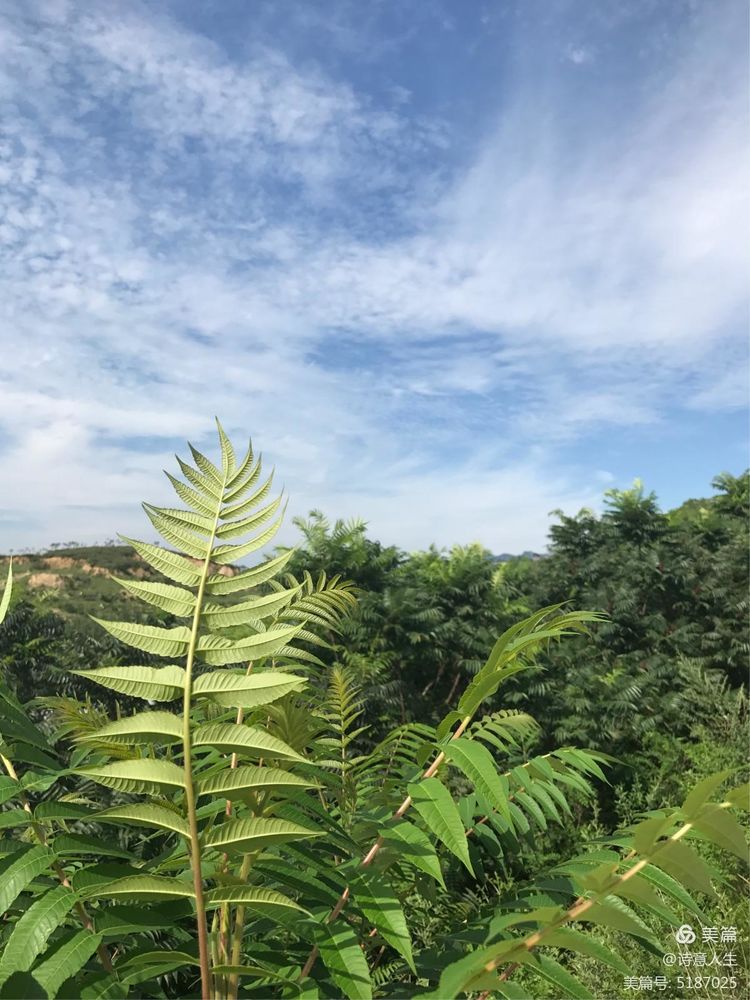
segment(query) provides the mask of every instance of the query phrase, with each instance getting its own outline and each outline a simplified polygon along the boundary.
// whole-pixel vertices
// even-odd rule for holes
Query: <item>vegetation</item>
[[[251,446],[240,460],[219,426],[220,459],[216,464],[194,449],[172,482],[183,507],[144,509],[166,547],[125,539],[128,545],[17,559],[13,604],[10,573],[0,607],[0,761],[6,774],[0,779],[0,1000],[5,997],[300,997],[621,997],[628,976],[665,977],[664,953],[687,953],[672,935],[683,924],[736,931],[738,943],[702,949],[733,960],[707,968],[697,991],[680,983],[693,968],[670,970],[662,995],[741,997],[746,984],[746,839],[740,822],[749,807],[745,772],[748,477],[719,477],[716,496],[664,515],[642,487],[608,493],[605,514],[560,515],[548,557],[499,563],[479,545],[406,555],[369,540],[362,522],[328,524],[319,511],[299,523],[304,543],[243,568],[236,565],[270,544],[283,509]],[[58,576],[42,599],[32,577],[52,570]],[[97,631],[81,621],[84,611],[95,615]]]

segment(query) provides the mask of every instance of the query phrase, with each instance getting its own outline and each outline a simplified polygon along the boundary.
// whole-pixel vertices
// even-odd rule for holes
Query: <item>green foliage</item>
[[[648,628],[631,606],[634,579],[650,614],[669,622],[682,597],[685,579],[670,569],[662,589],[642,567],[688,543],[732,566],[742,529],[734,523],[747,500],[744,480],[722,479],[710,532],[703,514],[669,520],[642,489],[609,493],[607,513],[561,520],[550,559],[501,571],[479,545],[404,558],[367,540],[361,522],[301,521],[306,549],[282,552],[251,567],[223,570],[270,542],[283,510],[251,447],[240,460],[219,425],[220,459],[215,463],[191,446],[191,463],[178,459],[183,479],[168,477],[185,508],[143,508],[170,548],[131,541],[152,575],[140,579],[118,569],[127,602],[141,599],[156,618],[96,618],[115,644],[100,665],[65,656],[74,684],[26,706],[6,683],[0,683],[0,891],[0,997],[292,997],[457,996],[479,992],[502,996],[591,996],[600,976],[623,976],[635,961],[658,962],[665,935],[686,919],[702,920],[738,882],[748,854],[741,818],[748,805],[738,724],[744,721],[747,702],[733,690],[728,660],[719,685],[709,683],[719,668],[709,651],[688,660],[690,621],[673,647],[647,651]],[[651,656],[660,718],[637,731],[622,705],[642,705],[640,690],[622,701],[627,669],[633,656]],[[643,776],[601,795],[622,765],[600,749],[613,740],[641,754]],[[575,598],[610,596],[610,617],[568,609],[562,587],[572,559],[580,564]],[[664,721],[693,711],[693,745],[668,740]],[[714,701],[713,730],[689,699],[702,683]],[[3,625],[14,659],[28,642],[19,637],[15,605]],[[622,820],[620,831],[601,825],[600,800]],[[592,737],[593,750],[572,745],[578,732]],[[10,578],[0,608],[9,608]]]

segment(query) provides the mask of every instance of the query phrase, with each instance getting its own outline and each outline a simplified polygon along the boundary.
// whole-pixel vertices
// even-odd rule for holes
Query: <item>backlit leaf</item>
[[[263,848],[269,845],[323,835],[320,831],[312,830],[284,820],[257,817],[247,819],[231,820],[211,829],[204,840],[204,847],[210,847],[223,851],[236,851],[247,853]]]
[[[219,666],[255,660],[278,653],[299,630],[295,625],[286,627],[274,628],[237,640],[228,639],[217,635],[205,634],[199,637],[197,647],[200,657],[209,665]]]
[[[147,666],[115,666],[83,671],[71,671],[72,673],[128,696],[151,701],[172,701],[183,695],[185,674],[184,669],[175,664],[158,668]]]
[[[176,832],[184,837],[189,839],[189,830],[187,821],[180,815],[171,809],[154,803],[138,803],[121,805],[98,813],[92,818],[99,822],[114,823],[118,825],[122,823],[140,825]]]
[[[98,898],[122,898],[129,902],[136,901],[151,901],[166,900],[178,898],[194,898],[195,893],[192,884],[180,879],[151,875],[133,875],[95,886],[90,893]]]
[[[173,743],[182,741],[182,719],[176,715],[162,711],[143,712],[111,722],[95,732],[78,738],[78,742],[104,741],[127,744]]]
[[[305,759],[285,743],[258,728],[230,723],[208,723],[197,728],[193,733],[192,745],[197,748],[207,746],[229,753],[273,759],[302,761]]]
[[[260,792],[284,789],[302,789],[314,787],[314,783],[306,780],[294,774],[277,768],[247,765],[232,769],[225,768],[214,776],[200,780],[197,784],[196,793],[200,795],[212,795],[221,796],[231,800],[244,798],[249,792]]]
[[[105,765],[80,769],[76,772],[81,776],[120,791],[145,793],[152,792],[170,792],[184,788],[184,770],[170,761],[149,759],[135,759],[115,762]]]
[[[449,792],[437,778],[432,777],[408,785],[408,793],[413,801],[414,807],[433,834],[462,862],[472,875],[474,874],[470,859],[464,826],[457,808]]]
[[[114,622],[101,620],[92,616],[94,620],[113,636],[126,644],[138,649],[161,656],[180,656],[186,652],[190,638],[190,630],[186,627],[164,628],[127,622]]]
[[[237,707],[250,708],[273,702],[291,692],[298,690],[306,684],[305,678],[277,671],[270,671],[248,675],[226,671],[222,671],[202,675],[196,679],[193,688],[194,695],[208,697],[217,704],[229,707]]]

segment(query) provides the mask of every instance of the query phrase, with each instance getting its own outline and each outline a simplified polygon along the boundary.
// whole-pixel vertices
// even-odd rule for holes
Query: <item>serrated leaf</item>
[[[197,513],[205,515],[213,518],[215,515],[215,509],[209,501],[199,493],[184,484],[168,472],[165,472],[180,499]]]
[[[113,862],[109,861],[87,865],[74,871],[70,877],[74,890],[83,898],[94,895],[99,886],[111,883],[125,877],[138,876],[142,874],[141,870],[130,864],[123,862]]]
[[[0,860],[0,915],[5,913],[24,888],[31,883],[33,879],[50,867],[54,860],[54,855],[45,846],[25,846]]]
[[[112,844],[107,843],[96,837],[75,833],[62,833],[57,836],[54,842],[56,852],[62,857],[70,855],[93,855],[99,857],[114,857],[129,860],[133,860],[132,854]]]
[[[262,468],[262,455],[258,455],[255,461],[252,449],[252,444],[250,443],[245,457],[227,485],[225,496],[225,501],[228,503],[244,495],[257,481],[261,474]]]
[[[243,625],[275,616],[279,611],[286,607],[300,591],[299,587],[293,588],[251,599],[238,604],[228,606],[214,605],[208,602],[204,607],[201,614],[201,622],[210,628],[225,628]]]
[[[464,826],[457,808],[449,792],[437,778],[431,777],[408,785],[408,793],[411,797],[415,808],[431,832],[462,862],[472,875],[474,874],[470,859]]]
[[[121,718],[104,726],[97,731],[78,738],[78,743],[97,742],[102,741],[134,745],[139,744],[164,743],[166,744],[180,742],[183,735],[182,719],[176,715],[161,710],[151,712],[142,712],[132,716]]]
[[[118,535],[122,540],[133,548],[146,562],[163,575],[177,583],[189,586],[198,585],[202,576],[202,569],[183,556],[155,545],[135,540],[123,535]]]
[[[580,922],[590,922],[609,927],[635,936],[653,939],[653,933],[649,927],[635,915],[633,911],[614,896],[607,896],[604,901],[598,902],[578,917]]]
[[[248,497],[223,509],[221,516],[224,520],[239,517],[251,510],[269,493],[273,482],[274,474],[273,470],[266,481]]]
[[[508,780],[498,774],[493,758],[487,749],[480,744],[464,738],[449,741],[442,749],[449,761],[459,768],[472,784],[476,792],[488,801],[506,820],[510,820],[508,805]]]
[[[205,588],[207,595],[224,595],[252,589],[271,579],[280,573],[291,558],[296,550],[290,549],[278,556],[268,561],[229,577],[219,574],[213,574],[208,577]]]
[[[636,876],[621,882],[612,889],[612,894],[638,904],[648,911],[657,915],[664,920],[677,926],[680,922],[676,914],[665,905],[661,897],[652,887],[651,882],[637,874]]]
[[[198,535],[205,536],[211,535],[215,518],[215,514],[206,515],[177,508],[166,508],[144,503],[143,506],[147,513],[152,512],[158,515],[174,528],[182,530],[186,529]],[[192,540],[196,540],[194,534]]]
[[[704,807],[692,821],[695,829],[712,842],[735,854],[743,861],[747,863],[748,859],[748,844],[742,827],[730,813],[719,805]]]
[[[144,504],[144,509],[154,527],[164,539],[181,552],[193,558],[200,560],[205,560],[209,550],[209,538],[201,538],[170,515],[158,514],[156,510]]]
[[[235,562],[266,545],[277,533],[283,521],[283,513],[264,531],[247,542],[240,545],[226,545],[217,547],[212,553],[212,562],[222,566]]]
[[[197,645],[198,654],[208,665],[219,666],[250,661],[277,654],[298,631],[297,626],[285,626],[287,627],[274,628],[237,640],[232,640],[219,636],[209,634],[200,636]]]
[[[713,897],[715,895],[708,870],[700,857],[682,841],[670,840],[658,849],[651,859],[651,863],[663,869],[684,885]]]
[[[316,939],[321,958],[335,983],[349,1000],[372,1000],[373,990],[366,958],[356,935],[349,926],[340,923],[332,925],[319,925],[316,929]]]
[[[207,503],[215,508],[218,507],[221,501],[221,488],[210,478],[199,472],[178,456],[175,456],[182,474],[187,481],[204,498]]]
[[[152,792],[170,792],[184,788],[184,769],[169,761],[149,759],[133,759],[76,770],[80,776],[120,791],[145,793]]]
[[[153,803],[139,803],[137,804],[127,804],[111,808],[95,814],[92,818],[97,822],[114,823],[131,823],[175,832],[188,839],[190,835],[187,821],[179,814],[169,808]]]
[[[162,968],[168,965],[171,968],[177,968],[186,965],[200,966],[198,954],[186,950],[154,949],[137,953],[123,959],[117,966],[123,979],[128,975],[125,971],[134,967],[151,966]]]
[[[143,581],[132,581],[113,577],[113,581],[134,596],[150,604],[168,612],[178,617],[190,617],[194,611],[196,598],[191,592],[183,588],[168,584]]]
[[[548,817],[555,822],[562,823],[562,819],[558,810],[543,782],[539,781],[533,781],[528,786],[528,792],[538,803]]]
[[[411,939],[401,904],[393,889],[383,876],[367,871],[360,871],[353,882],[354,900],[370,923],[376,928],[381,937],[391,945],[404,959],[416,975],[413,957]]]
[[[587,956],[609,966],[626,975],[629,973],[629,967],[617,954],[590,935],[582,933],[572,928],[561,928],[544,934],[544,944]]]
[[[196,795],[217,795],[231,800],[244,798],[249,792],[260,792],[284,789],[303,789],[315,787],[314,783],[278,768],[247,765],[232,769],[225,769],[217,775],[198,781],[196,791]]]
[[[183,695],[185,670],[175,664],[157,668],[148,666],[115,666],[83,671],[70,671],[72,673],[128,696],[151,701],[172,701]]]
[[[730,768],[711,775],[698,782],[687,796],[682,806],[682,810],[687,820],[691,820],[698,810],[722,784],[726,781],[730,774],[734,773],[735,769]]]
[[[304,758],[285,743],[258,728],[230,723],[208,723],[197,728],[193,734],[192,745],[196,748],[207,746],[225,752],[274,759],[304,761]]]
[[[152,875],[134,875],[114,880],[108,883],[98,884],[91,889],[89,894],[95,895],[99,898],[123,898],[127,900],[151,901],[166,900],[178,898],[194,898],[195,894],[192,884],[179,879]]]
[[[260,887],[243,885],[245,886],[226,886],[211,890],[205,895],[205,904],[207,909],[215,908],[226,903],[235,906],[243,906],[261,915],[273,918],[282,917],[292,912],[307,913],[307,911],[297,903],[277,891]]]
[[[568,816],[572,816],[572,812],[569,804],[563,792],[554,784],[551,782],[546,786],[546,790],[550,797],[554,799],[561,808]]]
[[[704,924],[708,924],[709,920],[690,894],[685,890],[683,886],[669,875],[653,865],[648,865],[641,870],[641,876],[695,915]]]
[[[56,945],[54,950],[34,969],[33,976],[51,997],[56,997],[60,987],[64,981],[79,972],[97,949],[101,941],[101,936],[88,930],[73,931]]]
[[[525,815],[512,800],[509,803],[509,809],[512,825],[512,829],[519,832],[524,835],[530,832],[530,825]],[[491,813],[490,818],[490,823],[494,819]]]
[[[277,671],[271,671],[247,675],[225,671],[201,675],[196,680],[193,687],[193,694],[197,697],[208,697],[217,704],[228,707],[251,708],[270,703],[305,686],[307,679]]]
[[[523,806],[527,813],[531,814],[541,829],[547,830],[547,821],[537,802],[527,793],[516,789],[513,794],[514,799],[516,803]]]
[[[223,489],[224,477],[217,467],[204,455],[193,446],[192,444],[188,443],[195,464],[203,476],[207,477],[218,489]]]
[[[96,809],[92,806],[80,803],[55,800],[49,800],[39,803],[34,810],[34,818],[43,822],[54,819],[72,820],[87,819],[95,813]]]
[[[265,507],[249,516],[238,520],[229,520],[216,530],[216,538],[223,540],[238,537],[245,534],[269,520],[278,509],[282,501],[281,495]],[[227,514],[226,508],[223,514]]]
[[[148,931],[170,929],[176,925],[178,920],[190,914],[190,905],[187,899],[179,900],[174,903],[159,904],[146,907],[127,904],[115,904],[99,909],[96,915],[96,929],[104,938],[113,937],[121,941],[126,935]]]
[[[233,475],[236,469],[236,458],[234,450],[230,440],[224,431],[222,426],[218,418],[215,418],[220,444],[222,463],[222,472],[224,481],[229,481]]]
[[[284,820],[258,817],[245,819],[231,820],[211,829],[204,839],[204,846],[227,852],[233,851],[247,853],[263,848],[269,845],[323,835],[320,831],[312,830]]]
[[[0,961],[0,983],[16,972],[24,972],[29,970],[37,957],[43,950],[51,934],[64,920],[77,901],[76,893],[63,885],[52,889],[34,902],[19,919],[13,928],[5,944]]]
[[[392,843],[398,852],[400,860],[407,861],[436,880],[444,889],[446,888],[438,856],[427,834],[417,826],[405,820],[401,820],[390,827],[382,828],[379,833],[386,843]]]
[[[119,622],[105,621],[92,616],[92,620],[96,622],[117,639],[135,648],[161,656],[179,656],[185,654],[190,640],[190,630],[184,626],[180,626],[173,628],[164,628],[128,622]]]

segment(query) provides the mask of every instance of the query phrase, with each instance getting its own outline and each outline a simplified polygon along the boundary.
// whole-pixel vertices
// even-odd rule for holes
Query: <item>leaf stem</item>
[[[201,981],[202,1000],[211,1000],[212,989],[207,924],[202,881],[202,867],[197,816],[195,789],[192,770],[191,707],[194,662],[206,583],[209,572],[211,555],[219,518],[225,484],[223,483],[210,536],[208,540],[205,559],[197,593],[190,638],[186,659],[183,708],[183,751],[187,818],[190,832],[191,865],[195,895],[196,915]]]
[[[348,885],[341,894],[327,919],[326,923],[332,923],[338,916],[344,908],[350,896],[350,888]],[[384,844],[383,836],[378,836],[370,849],[360,863],[360,867],[368,867],[375,858]],[[434,776],[438,769],[445,759],[445,754],[442,750],[422,775],[420,780],[424,780]],[[304,966],[300,977],[303,981],[310,973],[319,953],[317,945],[312,949]],[[470,724],[473,715],[468,715],[461,720],[460,724],[450,737],[451,741],[459,738]],[[392,819],[400,819],[408,810],[413,802],[411,796],[407,795],[397,810],[393,814]]]

